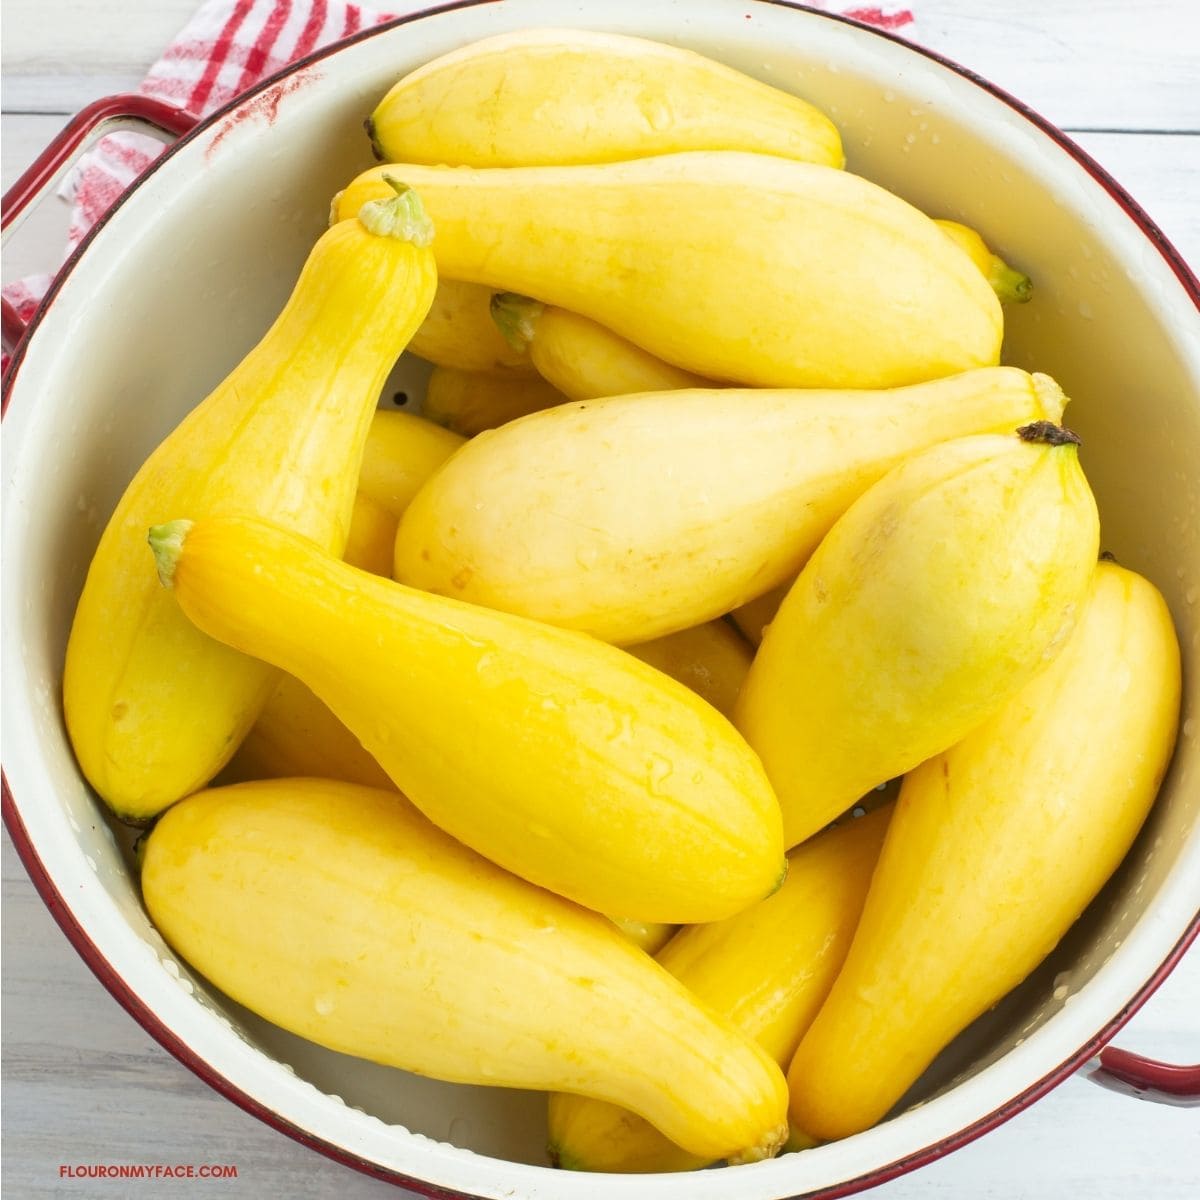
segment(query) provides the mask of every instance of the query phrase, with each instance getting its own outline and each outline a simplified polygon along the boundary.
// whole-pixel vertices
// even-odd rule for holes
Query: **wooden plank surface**
[[[214,1093],[160,1048],[113,1000],[79,960],[40,902],[5,834],[3,845],[4,1193],[17,1198],[138,1196],[340,1198],[396,1197],[408,1194],[347,1170],[274,1132]],[[901,30],[1007,88],[1074,135],[1139,201],[1195,267],[1200,260],[1200,10],[1191,0],[1152,0],[1137,5],[1093,0],[1013,0],[1004,4],[911,0],[917,23]],[[1084,1194],[1092,1200],[1194,1200],[1200,1193],[1200,1123],[1196,1111],[1139,1103],[1075,1077],[1007,1125],[942,1161],[869,1193],[881,1200],[1048,1200]],[[197,0],[139,0],[127,6],[99,6],[88,0],[4,0],[2,155],[5,188],[70,113],[97,96],[134,87],[151,61],[194,10]],[[1117,1040],[1130,1048],[1177,1061],[1200,1061],[1200,952],[1194,951]],[[238,1179],[153,1184],[60,1179],[60,1165],[117,1162],[234,1163]],[[52,204],[33,219],[5,255],[4,279],[54,264],[66,216]]]

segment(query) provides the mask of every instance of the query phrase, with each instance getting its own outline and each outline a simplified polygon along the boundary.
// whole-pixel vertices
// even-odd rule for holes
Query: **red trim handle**
[[[199,118],[184,110],[146,96],[134,94],[118,94],[96,100],[78,112],[59,132],[30,166],[4,194],[0,214],[0,231],[6,231],[24,212],[61,174],[74,159],[85,144],[101,131],[108,132],[108,127],[130,127],[159,136],[167,142],[187,133],[198,123]],[[2,329],[4,349],[10,353],[24,334],[25,324],[13,305],[6,300],[2,304]]]
[[[1187,1066],[1164,1063],[1109,1045],[1100,1051],[1097,1066],[1088,1073],[1088,1078],[1101,1085],[1139,1098],[1179,1106],[1187,1107],[1200,1105],[1200,1064]]]

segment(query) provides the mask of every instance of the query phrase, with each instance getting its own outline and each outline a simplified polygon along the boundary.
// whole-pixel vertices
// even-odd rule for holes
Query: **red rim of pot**
[[[155,1040],[210,1087],[272,1128],[348,1167],[438,1200],[477,1200],[468,1193],[447,1190],[362,1159],[294,1125],[241,1090],[201,1058],[151,1011],[90,939],[51,878],[28,836],[5,774],[2,779],[3,819],[21,860],[41,898],[81,958],[112,995]],[[878,1185],[929,1164],[994,1129],[1046,1094],[1099,1052],[1162,983],[1200,933],[1200,915],[1198,911],[1162,963],[1106,1025],[1063,1062],[1008,1101],[962,1129],[900,1159],[848,1181],[798,1195],[791,1200],[835,1200]],[[1133,220],[1170,267],[1200,312],[1200,284],[1177,250],[1135,200],[1095,160],[1056,127],[1006,91],[942,55],[873,26],[787,0],[747,0],[752,4],[791,9],[854,27],[918,53],[981,88],[1030,122],[1082,166]],[[63,265],[28,325],[3,380],[4,413],[29,340],[81,256],[113,214],[142,182],[173,157],[177,150],[287,78],[348,46],[436,14],[478,7],[498,0],[462,0],[432,7],[362,31],[296,61],[204,119],[165,152],[113,203]]]

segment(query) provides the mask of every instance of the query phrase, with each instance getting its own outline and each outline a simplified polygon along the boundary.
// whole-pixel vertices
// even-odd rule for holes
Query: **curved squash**
[[[595,909],[638,919],[676,923],[720,919],[767,895],[779,884],[783,863],[779,809],[757,759],[728,722],[688,689],[632,657],[591,638],[424,593],[368,575],[321,553],[311,542],[254,519],[214,518],[169,523],[150,534],[159,569],[184,613],[210,636],[281,667],[307,684],[352,731],[398,786],[435,824],[514,873]]]
[[[588,318],[512,293],[496,293],[491,302],[492,317],[511,345],[524,347],[539,375],[569,399],[580,400],[635,393],[717,386],[711,381],[668,364]]]
[[[603,919],[511,876],[437,830],[398,795],[325,780],[281,780],[201,792],[167,812],[146,840],[141,879],[147,910],[166,940],[192,966],[233,999],[284,1028],[332,1049],[441,1079],[494,1086],[572,1089],[630,1105],[695,1152],[754,1160],[776,1153],[786,1134],[786,1086],[777,1065],[726,1021],[707,1012],[679,984]]]
[[[880,810],[827,831],[789,854],[789,876],[777,894],[724,921],[682,929],[658,955],[658,962],[711,1010],[725,1017],[783,1066],[829,993],[851,943],[891,813]],[[549,1137],[551,1157],[561,1166],[582,1170],[616,1172],[684,1171],[704,1167],[713,1159],[685,1152],[642,1118],[617,1105],[579,1095],[555,1093],[549,1103]]]
[[[145,529],[181,511],[260,514],[340,554],[346,537],[364,442],[382,382],[428,308],[437,279],[428,242],[433,234],[414,192],[374,204],[328,230],[316,244],[283,312],[255,348],[149,457],[125,492],[101,537],[78,604],[67,648],[63,692],[68,732],[80,766],[93,787],[120,817],[143,821],[210,780],[227,761],[257,715],[277,677],[271,669],[200,634],[162,591],[146,564]]]
[[[1077,628],[1056,660],[984,724],[906,777],[860,924],[842,973],[790,1064],[791,1110],[798,1127],[821,1140],[846,1137],[882,1119],[950,1039],[1025,978],[1057,944],[1125,856],[1154,801],[1175,742],[1180,702],[1180,652],[1167,607],[1154,587],[1135,573],[1101,562]]]
[[[439,231],[435,250],[441,274],[514,291],[588,317],[667,362],[704,377],[766,387],[880,388],[911,384],[998,362],[1003,326],[1000,302],[977,268],[928,217],[880,186],[831,167],[733,151],[708,151],[589,166],[494,168],[391,165],[363,173],[334,203],[343,214],[382,192],[384,174],[395,173],[419,188]]]
[[[419,492],[401,520],[396,545],[394,577],[412,586],[584,631],[617,644],[641,642],[712,619],[793,577],[830,527],[858,496],[905,456],[955,436],[1006,428],[1060,413],[1064,397],[1052,380],[1010,368],[991,368],[893,391],[688,390],[564,404],[487,433],[467,445]]]
[[[832,121],[813,105],[695,52],[636,37],[572,29],[533,29],[482,39],[430,61],[395,84],[376,108],[366,125],[377,155],[383,159],[489,167],[615,161],[687,150],[726,149],[750,150],[839,167],[844,163],[840,137]]]
[[[760,755],[781,801],[788,846],[804,840],[878,785],[908,771],[952,745],[1000,707],[1061,649],[1081,611],[1096,560],[1099,532],[1096,504],[1078,463],[1077,438],[1045,421],[1008,435],[980,435],[938,445],[896,468],[868,490],[837,522],[806,564],[768,628],[737,701],[735,722]]]

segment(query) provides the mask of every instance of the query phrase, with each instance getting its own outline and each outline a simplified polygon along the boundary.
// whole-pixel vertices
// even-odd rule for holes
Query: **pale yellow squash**
[[[891,812],[882,810],[830,830],[789,854],[789,875],[777,894],[728,920],[681,930],[658,955],[658,962],[711,1010],[727,1018],[784,1066],[828,994],[851,943]],[[707,1165],[713,1159],[687,1152],[639,1116],[615,1104],[581,1096],[558,1093],[549,1098],[549,1139],[552,1158],[561,1166],[583,1170],[615,1172],[654,1172],[691,1170]]]
[[[462,438],[434,422],[406,412],[379,409],[372,418],[362,457],[358,480],[358,493],[381,507],[398,520],[417,491],[443,462],[463,444]]]
[[[398,174],[419,189],[439,232],[435,250],[441,274],[527,295],[588,317],[667,362],[704,377],[767,387],[892,388],[998,362],[1003,323],[999,301],[975,265],[927,216],[878,185],[831,167],[733,151],[708,151],[597,165],[482,169],[411,165],[379,167],[358,177],[334,204],[343,213],[382,193],[384,173]]]
[[[439,366],[431,372],[422,406],[423,416],[462,437],[471,437],[485,430],[496,428],[527,414],[564,403],[567,398],[538,374],[523,375],[474,372]]]
[[[430,305],[436,281],[429,224],[414,193],[406,191],[330,228],[315,245],[283,313],[241,363],[154,451],[126,490],[101,537],[78,604],[67,647],[63,693],[68,732],[80,766],[92,786],[121,818],[144,821],[212,778],[237,748],[275,683],[275,671],[200,634],[181,614],[147,568],[145,528],[184,512],[248,512],[269,518],[340,555],[347,535],[364,441],[383,381]]]
[[[335,1050],[442,1079],[497,1086],[580,1091],[630,1106],[697,1153],[759,1160],[776,1152],[784,1140],[787,1093],[780,1068],[727,1021],[701,1007],[681,985],[601,918],[510,875],[437,830],[398,795],[326,780],[279,780],[201,792],[171,809],[148,836],[140,880],[149,915],[173,949],[232,999],[287,1030]]]
[[[496,324],[513,346],[522,346],[540,376],[570,400],[581,400],[635,393],[716,386],[713,382],[666,363],[588,318],[512,293],[497,293],[490,306]]]
[[[525,30],[482,39],[433,60],[399,80],[376,107],[367,127],[379,158],[483,167],[612,161],[691,150],[722,149],[750,150],[839,167],[844,163],[840,137],[832,121],[814,105],[695,52],[654,41],[619,34],[553,28]]]
[[[834,526],[805,566],[768,628],[737,702],[735,722],[761,757],[781,802],[788,846],[804,840],[880,783],[903,774],[952,745],[998,709],[1058,653],[1078,618],[1096,561],[1099,532],[1095,501],[1079,466],[1076,438],[1043,421],[1008,435],[982,435],[941,444],[897,467],[866,492]]]
[[[619,644],[645,641],[710,620],[794,577],[825,533],[859,495],[904,457],[947,439],[1059,416],[1064,400],[1054,381],[1010,368],[989,368],[922,385],[877,392],[748,389],[688,390],[565,404],[520,420],[469,442],[420,490],[402,519],[397,537],[394,576],[413,586],[583,631]]]
[[[1057,944],[1126,855],[1154,800],[1175,742],[1180,702],[1180,653],[1169,612],[1158,592],[1146,579],[1112,564],[1100,563],[1079,625],[1058,658],[966,739],[907,775],[852,949],[832,992],[791,1062],[792,1118],[818,1139],[844,1138],[882,1119],[951,1039],[1024,979]]]
[[[440,277],[429,313],[410,341],[409,351],[437,365],[471,371],[499,372],[532,375],[535,369],[524,351],[510,344],[500,333],[490,315],[490,304],[495,289],[482,285]]]
[[[512,872],[590,907],[637,919],[678,923],[721,919],[772,892],[784,871],[779,808],[757,758],[728,722],[687,688],[631,656],[585,636],[417,591],[349,567],[293,534],[255,520],[216,518],[197,522],[174,521],[150,534],[160,572],[186,616],[209,635],[282,668],[306,683],[357,737],[403,792],[437,825]]]

